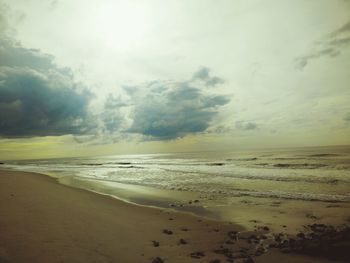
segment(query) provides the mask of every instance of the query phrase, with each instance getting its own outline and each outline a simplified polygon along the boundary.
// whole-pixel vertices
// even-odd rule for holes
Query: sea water
[[[223,197],[247,196],[259,198],[293,199],[300,200],[332,202],[350,202],[350,146],[333,146],[331,147],[321,147],[247,151],[229,151],[153,154],[102,156],[94,157],[14,161],[6,162],[5,167],[16,170],[37,172],[57,175],[58,177],[75,178],[81,181],[87,180],[91,182],[113,182],[125,185],[132,185],[191,192],[214,196],[218,198]]]

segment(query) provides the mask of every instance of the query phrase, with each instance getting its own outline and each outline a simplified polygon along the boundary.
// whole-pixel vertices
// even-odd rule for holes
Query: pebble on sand
[[[157,241],[153,240],[152,242],[154,247],[159,247],[160,243]]]
[[[153,259],[152,262],[153,263],[164,263],[164,259],[163,261],[160,257],[157,257]]]
[[[198,259],[205,256],[204,252],[200,251],[196,251],[198,252],[192,252],[190,255],[190,257]]]
[[[188,243],[186,240],[181,238],[179,241],[180,242],[178,243],[183,245]]]

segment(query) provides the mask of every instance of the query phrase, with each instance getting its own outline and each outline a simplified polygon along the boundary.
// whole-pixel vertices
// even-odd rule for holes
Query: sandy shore
[[[304,229],[304,226],[316,223],[320,223],[335,226],[350,222],[350,203],[346,202],[329,202],[313,201],[256,197],[246,196],[238,196],[219,198],[216,196],[193,192],[162,189],[138,185],[131,185],[114,182],[108,182],[99,180],[83,179],[71,176],[61,176],[54,174],[50,175],[57,178],[60,183],[77,188],[86,189],[100,193],[105,193],[120,198],[129,202],[149,206],[161,207],[181,211],[189,211],[197,215],[215,220],[235,223],[247,229],[253,229],[257,226],[268,226],[271,231],[276,232],[284,232],[290,234],[295,234]]]
[[[0,171],[0,262],[117,262],[124,263],[153,262],[157,263],[164,262],[209,262],[213,263],[224,262],[300,262],[334,262],[322,258],[306,256],[297,254],[285,254],[275,250],[261,251],[264,247],[252,241],[252,234],[239,225],[206,219],[187,214],[165,209],[160,209],[133,205],[110,197],[97,194],[84,190],[72,188],[58,183],[55,179],[34,173]],[[252,233],[264,240],[270,234],[268,230],[260,229]],[[162,261],[155,261],[158,256]]]

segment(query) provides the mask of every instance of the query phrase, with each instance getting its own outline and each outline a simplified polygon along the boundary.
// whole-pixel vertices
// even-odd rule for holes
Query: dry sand
[[[272,250],[258,257],[253,255],[257,253],[258,245],[249,243],[245,237],[252,234],[238,225],[202,218],[189,214],[177,212],[171,210],[146,207],[131,204],[110,197],[97,194],[84,190],[72,188],[58,183],[55,179],[38,174],[21,172],[0,171],[0,262],[105,262],[134,263],[151,262],[157,257],[161,258],[165,263],[185,262],[227,262],[234,257],[239,257],[230,262],[247,262],[249,253],[255,262],[291,262],[295,263],[310,262],[334,262],[325,259],[291,254],[285,254]],[[242,231],[238,239],[236,234],[227,235],[231,231]],[[171,230],[171,234],[162,233],[165,230]],[[179,243],[181,239],[185,240],[184,244]],[[252,232],[259,235],[264,233]]]

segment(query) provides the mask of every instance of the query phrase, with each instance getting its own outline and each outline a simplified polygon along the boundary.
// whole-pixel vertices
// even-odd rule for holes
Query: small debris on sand
[[[236,231],[229,231],[227,234],[228,237],[234,240],[238,240],[237,239],[238,232]]]
[[[153,240],[152,242],[154,247],[159,247],[160,243],[157,241]]]
[[[198,259],[201,258],[205,256],[204,252],[200,251],[196,251],[198,252],[192,252],[190,255],[190,257]]]
[[[164,263],[164,262],[161,258],[157,257],[153,259],[152,262],[153,263]]]
[[[188,243],[186,240],[181,238],[179,241],[180,242],[178,243],[183,245]]]
[[[165,234],[171,235],[174,233],[170,230],[164,229],[163,232]]]
[[[305,215],[307,218],[315,220],[319,218],[311,213],[306,213]]]
[[[247,263],[254,263],[254,260],[250,257],[246,259],[242,262]]]

